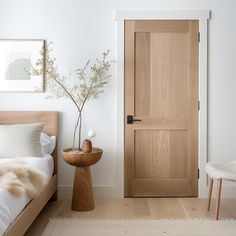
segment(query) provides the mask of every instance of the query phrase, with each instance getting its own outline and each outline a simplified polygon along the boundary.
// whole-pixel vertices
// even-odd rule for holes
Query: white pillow
[[[56,143],[56,138],[55,136],[51,136],[51,137],[46,134],[42,132],[40,137],[41,149],[41,154],[44,155],[48,154],[52,154],[53,150],[54,151]]]
[[[30,156],[33,157],[41,157],[41,152],[40,135],[42,131],[44,124],[45,123],[34,123],[30,124],[26,124],[6,125],[0,125],[0,158],[28,157]]]

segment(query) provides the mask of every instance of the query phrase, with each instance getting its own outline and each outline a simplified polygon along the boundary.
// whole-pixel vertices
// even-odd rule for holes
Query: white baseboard
[[[95,186],[93,187],[94,195],[95,199],[113,199],[122,198],[119,192],[118,193],[118,188],[114,186]],[[61,199],[71,199],[72,197],[73,186],[65,185],[62,185],[58,186],[58,198]],[[236,199],[236,183],[235,186],[231,185],[225,185],[225,187],[223,182],[222,189],[222,198],[225,198]],[[216,183],[213,188],[212,198],[215,198],[216,194],[216,188],[217,190]],[[207,189],[204,194],[202,194],[201,198],[207,198]]]
[[[221,193],[222,198],[235,199],[236,199],[236,186],[224,186],[224,182],[222,185],[222,195]],[[214,189],[212,195],[213,198],[215,198],[217,189],[217,187],[215,183]]]
[[[224,198],[232,199],[236,199],[236,183],[224,180],[223,179],[222,186],[221,197]],[[208,196],[208,186],[205,186],[205,187],[201,189],[201,196],[198,197],[200,198],[207,198]],[[212,198],[215,198],[217,189],[217,182],[215,179],[214,182],[212,193]]]
[[[59,184],[58,189],[58,199],[71,199],[72,197],[73,186],[69,186],[65,185],[61,186]]]
[[[115,199],[120,198],[120,194],[117,192],[117,188],[114,186],[94,186],[93,188],[94,194],[94,198],[97,199]],[[61,199],[71,199],[72,197],[73,186],[65,185],[62,185],[58,186],[58,198]]]

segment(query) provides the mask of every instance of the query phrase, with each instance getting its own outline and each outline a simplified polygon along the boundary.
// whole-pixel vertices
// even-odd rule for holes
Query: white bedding
[[[0,187],[0,235],[4,235],[3,234],[9,226],[24,208],[31,199],[30,199],[25,195],[23,195],[19,197],[15,197],[9,193],[9,192],[4,189]],[[31,167],[36,168],[39,170],[43,171],[48,177],[48,182],[52,177],[54,166],[53,158],[52,156],[48,154],[49,155],[45,155],[42,157],[29,157],[25,158],[5,159],[0,159],[0,165],[7,162],[16,160],[17,159],[24,160],[25,163]]]

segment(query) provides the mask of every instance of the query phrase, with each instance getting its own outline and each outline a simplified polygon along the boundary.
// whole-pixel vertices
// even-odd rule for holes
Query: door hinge
[[[198,42],[200,42],[200,32],[198,32]]]
[[[200,176],[200,170],[198,168],[198,180]]]
[[[200,101],[198,101],[198,111],[200,111]]]

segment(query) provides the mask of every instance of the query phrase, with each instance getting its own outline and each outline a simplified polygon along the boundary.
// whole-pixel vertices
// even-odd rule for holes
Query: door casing
[[[207,177],[204,170],[204,167],[207,162],[207,30],[208,20],[210,17],[210,10],[138,10],[130,11],[122,10],[120,11],[116,11],[115,15],[115,19],[117,22],[117,47],[116,56],[117,62],[116,75],[117,82],[116,87],[117,91],[116,95],[117,99],[116,101],[117,111],[117,126],[116,133],[117,137],[116,142],[116,179],[115,186],[112,187],[112,196],[124,198],[124,124],[125,120],[124,113],[124,21],[127,20],[169,20],[198,20],[199,22],[200,41],[199,46],[199,98],[200,102],[199,121],[199,140],[198,145],[199,165],[200,169],[199,176],[199,190],[198,194],[199,198],[207,196]]]

